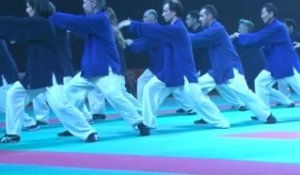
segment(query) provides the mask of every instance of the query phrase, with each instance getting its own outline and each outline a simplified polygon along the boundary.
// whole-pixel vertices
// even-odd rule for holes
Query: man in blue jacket
[[[157,40],[152,40],[145,38],[137,38],[139,39],[131,40],[126,40],[130,50],[135,53],[137,53],[148,52],[149,58],[149,67],[138,77],[137,84],[137,98],[141,105],[143,101],[143,94],[145,85],[146,85],[153,76],[161,70],[162,66],[163,48],[163,44],[162,44]],[[145,11],[143,17],[143,21],[144,23],[153,24],[158,24],[158,20],[157,19],[158,15],[156,11],[154,9],[150,9]]]
[[[264,53],[262,48],[243,46],[239,43],[237,39],[233,39],[233,43],[241,59],[241,61],[243,65],[245,76],[247,82],[249,87],[254,90],[254,81],[257,76],[265,66],[266,65],[266,61]],[[281,93],[276,89],[272,88],[270,92],[271,101],[272,100],[280,104],[288,107],[292,107],[295,106],[294,102],[292,101]],[[248,33],[253,32],[254,28],[254,24],[249,20],[245,19],[240,19],[239,24],[238,32],[241,33]],[[277,83],[278,89],[281,89],[278,87],[283,87],[283,82],[282,84],[279,80]]]
[[[266,25],[261,31],[254,33],[249,33],[245,34],[235,33],[235,37],[239,39],[238,40],[241,45],[255,47],[260,47],[264,46],[264,49],[267,63],[265,69],[261,71],[257,78],[255,80],[255,90],[257,95],[262,99],[265,104],[269,106],[269,96],[274,84],[279,80],[284,82],[288,84],[297,94],[300,94],[300,83],[299,72],[300,70],[299,59],[295,51],[287,30],[283,23],[279,21],[276,17],[277,12],[277,8],[273,3],[268,3],[262,7],[261,13],[261,17],[263,21]]]
[[[209,59],[208,48],[193,48],[193,53],[195,61],[197,71],[198,71],[199,76],[206,74],[210,69],[211,67]],[[248,110],[247,109],[240,99],[237,98],[236,94],[229,89],[225,89],[221,87],[216,87],[216,89],[221,96],[228,102],[232,105],[232,109],[236,109],[240,111],[243,111]],[[192,11],[187,14],[186,19],[186,24],[190,33],[197,33],[203,31],[203,25],[202,27],[201,22],[199,19],[199,12],[195,11]]]
[[[162,70],[154,76],[147,84],[145,87],[143,101],[143,116],[146,125],[152,128],[156,126],[156,113],[162,100],[166,98],[171,93],[179,93],[186,97],[190,106],[209,123],[210,123],[219,128],[229,128],[229,123],[223,116],[215,105],[206,97],[202,93],[198,83],[194,61],[192,51],[191,43],[183,21],[178,17],[181,15],[183,7],[180,1],[176,0],[166,0],[163,5],[163,16],[166,22],[170,23],[170,25],[164,26],[161,25],[147,24],[141,22],[126,20],[120,23],[120,26],[130,26],[130,31],[148,39],[153,39],[165,44]]]
[[[138,79],[137,84],[137,96],[140,103],[143,104],[143,94],[145,86],[154,76],[162,70],[163,59],[164,55],[164,43],[163,43],[156,39],[150,39],[143,37],[144,38],[139,38],[132,41],[133,40],[127,40],[127,44],[128,44],[131,51],[135,53],[139,53],[147,51],[150,59],[149,62],[149,66],[142,74]],[[188,105],[188,102],[183,98],[181,94],[177,93],[173,93],[172,95],[182,108],[182,109],[177,110],[176,112],[181,113],[185,113],[193,115],[196,114]],[[157,12],[153,9],[148,9],[150,10],[146,10],[143,16],[143,21],[144,23],[153,24],[158,24],[158,16]],[[161,101],[160,100],[159,104],[163,102]]]
[[[149,130],[143,123],[142,117],[138,113],[132,103],[124,97],[122,90],[122,86],[119,82],[121,73],[120,62],[118,51],[116,45],[112,27],[110,22],[105,12],[106,4],[105,0],[83,0],[83,8],[86,14],[85,16],[80,16],[61,13],[55,13],[50,17],[53,24],[59,27],[75,32],[81,33],[85,35],[85,44],[81,67],[81,72],[74,77],[69,83],[66,88],[66,93],[71,102],[78,107],[84,104],[84,100],[88,92],[96,88],[102,93],[112,106],[116,108],[129,124],[137,126],[142,136],[149,135]],[[84,93],[85,95],[76,96],[77,93]]]
[[[194,47],[209,47],[209,53],[212,69],[208,73],[204,75],[199,78],[199,83],[201,87],[205,92],[211,90],[217,86],[227,88],[235,92],[239,99],[257,116],[268,124],[276,123],[276,118],[272,115],[270,110],[248,87],[243,74],[242,63],[241,65],[240,59],[223,25],[216,20],[217,16],[217,12],[216,8],[212,5],[205,5],[200,11],[200,18],[202,25],[206,27],[205,31],[194,34],[190,34],[191,39]]]
[[[70,131],[74,135],[88,142],[94,142],[98,140],[97,132],[87,123],[79,110],[68,103],[62,92],[63,75],[57,72],[62,72],[62,68],[59,63],[55,42],[56,37],[52,26],[48,19],[49,16],[53,13],[53,9],[50,4],[49,0],[26,0],[27,7],[25,11],[29,14],[30,18],[23,18],[4,16],[0,16],[0,36],[15,41],[19,41],[26,43],[27,49],[26,74],[22,79],[14,83],[7,93],[6,108],[6,130],[4,135],[0,139],[0,143],[15,143],[20,141],[21,137],[21,127],[24,122],[25,112],[25,106],[35,97],[41,93],[44,93],[49,104],[62,123],[64,127]]]

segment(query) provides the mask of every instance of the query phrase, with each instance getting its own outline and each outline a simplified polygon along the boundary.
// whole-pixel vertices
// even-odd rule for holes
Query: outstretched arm
[[[137,39],[132,42],[129,46],[131,51],[135,53],[141,53],[146,51],[150,49],[149,48],[155,45],[155,42],[152,40],[151,40],[144,38],[139,38],[141,39]]]
[[[69,30],[73,32],[82,33],[99,33],[99,27],[101,28],[104,24],[110,25],[109,20],[104,18],[106,17],[103,15],[98,15],[86,16],[74,15],[62,13],[54,13],[50,18],[51,22],[55,25],[62,28]]]
[[[180,33],[184,31],[182,29],[180,26],[172,25],[166,25],[166,26],[155,24],[148,24],[140,22],[128,20],[123,20],[119,25],[120,28],[128,26],[130,27],[129,30],[132,33],[136,34],[141,37],[147,38],[151,40],[158,40],[169,43],[173,42],[176,38],[180,37]]]
[[[265,29],[264,30],[254,33],[239,34],[238,39],[239,43],[242,45],[246,46],[250,46],[261,47],[267,44],[281,42],[281,38],[277,36],[281,35],[281,31],[279,30],[283,30],[279,27],[271,27],[273,28]]]
[[[220,29],[216,28],[210,28],[212,29],[208,29],[201,32],[195,33],[190,33],[189,36],[190,36],[193,47],[197,48],[200,47],[208,47],[215,44],[219,42],[220,38],[219,37],[219,32],[221,32]]]
[[[7,38],[7,39],[16,41],[21,40],[50,40],[54,38],[54,31],[48,19],[35,17],[31,18],[21,18],[5,16],[1,16],[3,17],[0,17],[0,37],[3,38]]]

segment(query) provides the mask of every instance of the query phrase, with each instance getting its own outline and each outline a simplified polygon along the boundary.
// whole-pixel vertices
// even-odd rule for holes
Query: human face
[[[170,10],[169,4],[168,3],[163,6],[163,11],[162,15],[165,21],[171,23],[174,19],[176,17],[175,12]]]
[[[242,23],[239,24],[238,32],[241,33],[248,33],[249,31],[248,27],[244,24]]]
[[[32,8],[32,7],[27,1],[26,6],[27,6],[26,9],[26,13],[27,13],[29,17],[31,17],[35,16],[36,10]]]
[[[199,19],[200,20],[202,25],[205,27],[209,26],[212,20],[212,19],[211,15],[209,15],[207,14],[205,9],[201,9],[199,15],[200,16]]]
[[[149,12],[145,12],[143,16],[143,19],[144,23],[152,23],[150,24],[155,23],[155,21],[153,15],[152,16]]]
[[[268,23],[274,16],[273,12],[268,12],[266,8],[262,8],[261,13],[261,17],[264,23]]]
[[[96,4],[97,3],[93,0],[83,0],[83,6],[82,6],[85,13],[85,14],[89,15],[87,14],[93,14],[94,12],[94,8]]]
[[[186,21],[185,21],[188,28],[191,28],[194,22],[194,19],[190,16],[192,15],[187,15],[186,17]]]

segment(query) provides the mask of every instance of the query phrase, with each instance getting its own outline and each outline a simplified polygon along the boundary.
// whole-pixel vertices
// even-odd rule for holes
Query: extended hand
[[[300,43],[299,42],[295,42],[293,43],[294,47],[295,50],[300,48]]]
[[[131,39],[127,39],[125,40],[126,44],[126,45],[130,46],[133,42],[133,40]]]
[[[240,33],[238,32],[233,33],[230,37],[231,39],[235,39],[239,37],[240,35]]]
[[[131,21],[132,20],[129,19],[121,21],[118,25],[119,29],[124,28],[122,27],[127,27],[131,25]]]

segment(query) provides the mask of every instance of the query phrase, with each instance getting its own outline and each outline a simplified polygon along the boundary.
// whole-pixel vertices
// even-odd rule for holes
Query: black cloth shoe
[[[181,108],[179,109],[177,109],[175,113],[180,114],[194,115],[197,113],[192,109],[186,110],[185,110]]]
[[[97,133],[93,133],[89,134],[85,141],[88,143],[95,142],[97,142],[99,138]]]
[[[186,111],[184,109],[180,108],[181,109],[177,109],[176,112],[177,113],[185,113]]]
[[[195,121],[194,120],[194,124],[208,124],[204,119],[200,119]]]
[[[22,127],[24,128],[21,130],[26,131],[34,131],[38,129],[39,129],[39,125],[37,124],[29,126],[26,127]]]
[[[106,119],[106,115],[104,114],[93,114],[92,116],[93,120],[100,120],[103,119],[101,120]]]
[[[190,110],[186,111],[186,115],[196,115],[197,113],[192,109],[188,109]]]
[[[137,126],[140,132],[140,136],[146,136],[150,135],[150,128],[149,128],[145,125],[143,123],[139,123],[138,125],[137,123]]]
[[[251,116],[251,119],[255,121],[259,120],[257,116]]]
[[[267,121],[264,123],[269,124],[273,124],[277,122],[277,120],[271,113],[271,115],[267,117]],[[259,120],[260,119],[256,116],[252,116],[251,119],[255,121]]]
[[[291,108],[292,108],[296,106],[295,103],[291,103],[286,107]]]
[[[61,132],[57,134],[58,136],[63,137],[73,136],[73,134],[66,130],[66,131]]]
[[[274,104],[279,107],[283,107],[292,108],[296,106],[294,102],[291,103],[287,105],[286,105],[279,103]]]
[[[16,135],[12,135],[6,134],[4,136],[0,138],[0,143],[18,143],[20,140],[21,139],[20,136]]]
[[[241,106],[237,109],[240,111],[247,111],[248,110],[246,106]]]
[[[269,124],[274,124],[278,121],[277,120],[271,113],[270,116],[267,117],[267,121],[264,123]]]
[[[36,120],[37,125],[48,125],[49,123],[45,121],[41,120]]]

